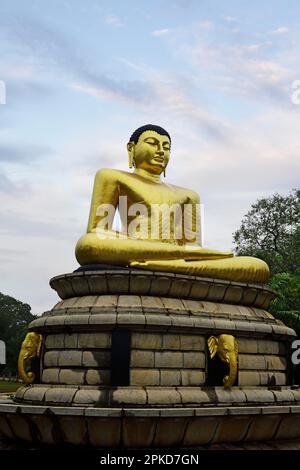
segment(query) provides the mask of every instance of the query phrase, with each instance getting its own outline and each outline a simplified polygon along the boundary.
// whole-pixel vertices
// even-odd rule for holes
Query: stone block
[[[74,350],[64,350],[66,351],[61,351],[59,352],[58,361],[58,365],[61,366],[81,367],[82,365],[82,351]]]
[[[243,287],[230,285],[231,286],[228,286],[226,291],[224,297],[223,301],[226,303],[233,304],[239,304],[243,296]]]
[[[157,425],[156,431],[153,443],[153,447],[180,447],[183,439],[185,429],[187,425],[189,418],[162,418],[158,420]]]
[[[42,383],[51,383],[55,384],[59,383],[59,375],[60,369],[56,368],[51,368],[47,369],[44,369],[42,373]]]
[[[48,349],[63,349],[64,347],[64,339],[65,335],[61,333],[62,334],[49,334],[46,336],[45,343],[45,348]]]
[[[206,379],[205,374],[203,371],[191,370],[181,370],[181,382],[183,386],[191,386],[202,385],[204,384]]]
[[[66,299],[72,297],[76,297],[77,295],[75,291],[73,290],[71,282],[67,279],[65,278],[55,279],[55,289],[60,297],[63,299]]]
[[[159,371],[155,369],[131,369],[130,374],[130,384],[133,385],[139,386],[152,385],[159,385],[160,377]]]
[[[253,419],[253,417],[245,416],[239,416],[230,416],[226,417],[221,421],[219,426],[211,442],[238,442],[243,440],[246,436],[249,425]]]
[[[279,355],[284,355],[285,353],[285,346],[283,342],[274,341],[262,339],[258,341],[258,352],[262,354]]]
[[[189,296],[194,299],[197,299],[202,300],[206,298],[207,298],[209,290],[210,284],[202,281],[196,278],[195,281],[193,281]]]
[[[94,418],[90,417],[87,419],[89,440],[92,446],[100,448],[112,448],[116,447],[120,444],[121,436],[121,420],[117,418]]]
[[[60,370],[59,379],[59,383],[62,384],[73,384],[75,385],[80,384],[84,384],[84,379],[85,371],[81,370],[71,369],[62,369]]]
[[[155,327],[158,327],[159,330],[163,330],[168,329],[169,326],[171,326],[171,319],[168,315],[163,315],[147,314],[146,316],[145,314],[146,322],[146,327],[151,327],[152,330],[154,326]]]
[[[151,286],[151,282],[152,276],[147,275],[135,274],[131,273],[130,280],[130,293],[133,294],[145,294],[149,292]]]
[[[183,304],[186,310],[192,313],[193,314],[200,314],[202,311],[203,313],[203,307],[201,302],[194,300],[182,299]]]
[[[77,388],[70,388],[56,387],[54,388],[50,388],[46,391],[45,396],[45,402],[48,404],[63,404],[68,405],[72,403],[73,399],[74,396],[77,390]]]
[[[170,286],[169,293],[167,294],[171,297],[180,298],[184,298],[189,296],[189,293],[191,288],[191,284],[189,280],[185,278],[176,275],[176,276]]]
[[[218,303],[217,303],[210,301],[203,301],[198,303],[202,306],[202,313],[212,314],[216,315],[214,314],[220,313],[221,305]]]
[[[108,313],[102,313],[98,314],[93,312],[90,313],[92,313],[89,318],[89,325],[95,325],[99,326],[102,330],[106,329],[107,330],[111,330],[116,325],[117,321],[117,315],[116,313],[112,314]]]
[[[183,355],[183,367],[189,369],[193,369],[193,368],[197,369],[201,369],[205,368],[205,362],[206,362],[205,358],[205,354],[202,352],[184,352]]]
[[[110,370],[104,370],[106,369],[100,370],[96,370],[90,369],[86,371],[85,382],[89,385],[109,385],[110,383],[110,376],[111,378]]]
[[[95,304],[97,297],[93,295],[86,295],[82,297],[79,297],[75,304],[72,306],[78,309],[89,309]]]
[[[142,367],[147,368],[153,368],[154,366],[154,352],[152,351],[138,350],[132,350],[131,355],[131,362],[130,360],[131,367],[136,368]]]
[[[236,405],[237,407],[237,404],[244,404],[246,401],[246,397],[245,393],[241,390],[236,389],[234,388],[228,389],[217,387],[216,387],[213,392],[207,392],[213,402],[213,397],[216,396],[218,404],[222,403],[226,403],[227,404],[232,403]]]
[[[161,296],[168,295],[169,289],[171,285],[172,280],[174,276],[172,273],[171,275],[167,275],[163,276],[162,275],[158,276],[160,277],[154,276],[151,283],[151,293],[152,295]]]
[[[212,439],[216,432],[217,428],[220,424],[222,418],[216,417],[196,417],[190,419],[188,423],[182,444],[183,447],[196,447],[200,445],[205,445],[211,442]]]
[[[181,384],[181,376],[180,371],[172,370],[167,370],[161,369],[160,372],[160,385],[163,386],[176,386]]]
[[[158,388],[147,388],[146,391],[147,391],[148,405],[164,405],[173,406],[177,404],[181,404],[181,397],[178,391],[173,388],[169,388],[169,389],[157,387]]]
[[[16,414],[10,414],[9,416],[9,420],[10,426],[12,429],[14,436],[19,439],[27,441],[31,441],[35,438],[32,434],[28,420],[24,417]]]
[[[183,351],[205,351],[206,344],[204,336],[196,335],[180,335],[180,349]]]
[[[161,334],[155,334],[149,333],[147,334],[143,333],[139,333],[133,332],[132,334],[131,341],[131,345],[132,349],[136,348],[137,349],[161,349],[162,347],[162,341],[163,335]]]
[[[180,335],[178,334],[165,334],[167,335],[163,335],[163,343],[162,348],[168,350],[180,350]]]
[[[94,333],[80,333],[78,336],[78,347],[81,349],[91,349],[96,348],[103,349],[107,349],[111,347],[111,333],[96,333],[92,332]]]
[[[122,327],[128,328],[128,324],[133,325],[144,326],[146,322],[146,320],[145,316],[142,312],[138,313],[132,313],[127,311],[125,312],[119,312],[118,310],[117,320],[117,324]]]
[[[67,349],[77,349],[78,347],[78,333],[73,333],[69,334],[65,334],[64,343],[64,347]]]
[[[187,315],[176,315],[170,314],[169,318],[173,327],[177,329],[180,328],[186,328],[190,329],[194,331],[194,318]]]
[[[61,416],[59,420],[59,425],[62,432],[63,436],[64,443],[69,443],[75,445],[85,445],[88,443],[87,438],[87,425],[85,419],[81,417],[70,416]]]
[[[239,370],[238,375],[238,382],[240,386],[256,386],[260,385],[260,375],[258,371],[247,371]]]
[[[111,405],[117,406],[121,406],[134,405],[134,406],[141,405],[145,405],[147,402],[147,396],[146,391],[142,388],[126,388],[119,387],[115,390],[111,390],[111,397],[110,401]]]
[[[61,352],[54,350],[49,350],[51,351],[46,351],[44,355],[43,360],[44,367],[54,367],[58,366],[58,361],[59,353]]]
[[[9,426],[8,422],[5,417],[0,415],[0,437],[4,436],[10,439],[14,439],[14,435],[12,431],[10,426]]]
[[[31,415],[30,419],[33,422],[36,429],[39,441],[45,444],[56,444],[60,443],[57,434],[55,427],[55,422],[51,417],[45,416]]]
[[[108,405],[108,391],[106,390],[81,389],[80,389],[79,389],[73,398],[73,403],[76,405],[85,405],[83,406],[90,405],[95,406],[95,405],[99,406],[100,405]]]
[[[44,387],[40,386],[32,386],[25,389],[25,393],[23,397],[24,400],[27,401],[40,403],[44,401],[45,394],[48,389],[49,391],[49,386]]]
[[[294,415],[290,416],[284,417],[280,423],[279,427],[274,437],[274,439],[295,439],[300,437],[300,415]]]
[[[141,309],[142,306],[140,297],[135,295],[120,295],[118,298],[118,304],[117,306],[121,308],[131,309],[131,308],[135,309],[137,308]]]
[[[104,274],[91,275],[87,276],[87,279],[90,293],[95,295],[97,294],[99,295],[107,293],[108,290],[106,278],[105,274],[103,273]]]
[[[161,299],[163,304],[165,308],[169,310],[176,311],[184,312],[185,311],[185,307],[183,303],[180,299],[163,297]]]
[[[287,362],[285,357],[269,356],[265,356],[266,361],[268,370],[279,370],[283,371],[286,370],[287,366]]]
[[[283,390],[272,390],[276,400],[276,402],[282,403],[283,402],[294,402],[295,398],[291,390],[287,390],[281,389]]]
[[[215,323],[213,319],[211,318],[197,317],[193,317],[192,319],[194,328],[208,330],[213,330],[215,327]]]
[[[75,295],[80,296],[85,296],[89,294],[90,293],[87,279],[83,276],[79,276],[72,276],[71,280],[73,291],[74,289]]]
[[[84,367],[99,367],[101,368],[110,367],[111,360],[111,356],[110,351],[83,351],[82,363]]]
[[[205,390],[200,390],[199,387],[180,387],[176,390],[180,393],[181,397],[182,404],[186,406],[187,405],[206,405],[211,403],[211,398]],[[214,397],[212,401],[215,401]]]
[[[258,342],[256,339],[240,338],[238,339],[239,353],[245,354],[250,353],[254,354],[263,351],[259,351],[258,346]],[[259,342],[260,343],[262,340],[259,341]]]
[[[218,283],[219,282],[215,282],[210,286],[208,296],[209,300],[218,302],[222,302],[224,298],[226,290],[227,290],[228,284]]]
[[[155,435],[156,425],[156,420],[151,419],[147,418],[130,418],[124,418],[122,422],[122,445],[126,448],[146,448],[151,446]]]
[[[69,298],[58,303],[53,309],[53,310],[60,309],[68,309],[74,307],[77,302],[79,298],[80,297],[71,297],[73,298]]]
[[[70,315],[65,317],[65,321],[64,324],[67,325],[87,325],[89,322],[90,315],[87,311],[85,315],[82,311],[82,314]]]
[[[118,302],[118,296],[116,295],[100,295],[96,297],[96,300],[93,307],[95,308],[107,310],[108,309],[112,309],[113,312],[117,306]]]
[[[157,311],[158,314],[161,310],[164,310],[164,306],[160,297],[142,296],[141,297],[142,308],[146,310]]]
[[[247,402],[252,403],[274,403],[275,399],[274,395],[271,391],[263,389],[258,389],[244,388],[243,391],[245,393],[247,400]]]
[[[240,371],[244,369],[261,370],[265,370],[266,368],[266,364],[265,357],[262,355],[248,354],[239,354],[238,358],[239,364],[239,369]]]
[[[160,368],[178,368],[176,369],[183,367],[183,353],[181,352],[174,352],[168,351],[160,352],[156,351],[155,354],[155,367]]]
[[[107,279],[108,289],[110,293],[127,294],[129,293],[129,277],[127,273],[123,273],[121,272],[117,274],[116,271],[115,272],[111,272],[107,275]]]
[[[243,332],[247,332],[249,336],[253,336],[253,334],[255,331],[254,322],[238,320],[236,320],[234,321],[235,325],[235,328],[237,332],[241,331]]]
[[[257,289],[251,288],[246,288],[248,287],[244,288],[243,289],[243,295],[241,300],[241,304],[244,305],[253,305],[257,296]]]

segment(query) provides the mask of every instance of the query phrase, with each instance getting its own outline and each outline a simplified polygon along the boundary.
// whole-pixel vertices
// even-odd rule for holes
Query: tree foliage
[[[294,190],[287,196],[282,196],[276,193],[273,197],[259,199],[256,203],[252,205],[250,210],[244,217],[238,230],[233,234],[235,246],[235,250],[238,255],[245,255],[254,256],[263,259],[270,267],[272,274],[296,271],[300,266],[300,190]]]
[[[27,328],[29,323],[36,318],[31,312],[31,306],[4,294],[0,293],[0,339],[6,343],[6,359],[7,364],[5,370],[8,373],[16,374],[17,370],[17,362],[21,344],[27,332]]]

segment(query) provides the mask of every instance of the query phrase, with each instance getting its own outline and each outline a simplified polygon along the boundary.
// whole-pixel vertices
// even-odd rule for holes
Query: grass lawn
[[[0,380],[0,393],[6,393],[15,392],[19,387],[23,385],[22,383],[11,381],[4,381]]]

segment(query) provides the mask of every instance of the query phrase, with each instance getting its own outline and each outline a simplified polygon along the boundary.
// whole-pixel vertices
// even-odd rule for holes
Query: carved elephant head
[[[18,370],[19,376],[27,385],[33,382],[35,378],[35,374],[32,372],[26,372],[27,367],[33,358],[40,356],[40,352],[42,340],[42,336],[40,334],[33,332],[29,332],[26,336],[22,344],[18,360]]]
[[[221,361],[229,365],[229,375],[226,375],[223,379],[223,383],[225,388],[229,388],[235,383],[237,375],[238,359],[238,343],[234,336],[226,334],[222,334],[217,337],[211,336],[208,340],[208,346],[210,354],[211,360],[217,353]]]

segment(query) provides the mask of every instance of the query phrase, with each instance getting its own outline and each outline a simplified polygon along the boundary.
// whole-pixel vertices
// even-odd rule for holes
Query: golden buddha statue
[[[103,169],[96,172],[87,232],[76,244],[76,257],[80,265],[95,264],[106,264],[138,268],[149,270],[177,273],[244,282],[266,282],[269,276],[269,268],[264,261],[250,257],[233,257],[232,253],[203,248],[200,244],[199,197],[195,191],[164,183],[161,179],[161,175],[165,175],[170,156],[171,139],[167,131],[158,126],[148,125],[139,128],[133,133],[127,146],[130,168],[135,167],[133,172],[109,169]],[[122,225],[122,231],[113,230],[114,215],[118,209]]]

